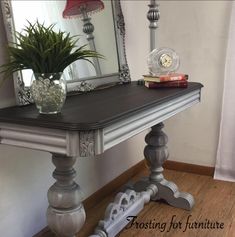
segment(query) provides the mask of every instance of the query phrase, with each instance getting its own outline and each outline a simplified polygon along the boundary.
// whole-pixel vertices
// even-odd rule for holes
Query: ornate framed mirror
[[[81,41],[93,50],[92,44],[95,44],[95,48],[100,54],[104,55],[104,60],[98,58],[99,62],[93,62],[94,67],[80,60],[66,69],[67,81],[67,89],[69,93],[74,93],[88,91],[122,83],[128,83],[130,80],[129,68],[127,62],[125,48],[125,25],[120,0],[102,1],[104,5],[103,9],[95,13],[88,17],[87,13],[78,18],[73,18],[63,19],[63,11],[66,5],[67,0],[53,1],[40,0],[36,1],[10,0],[2,0],[1,5],[8,43],[16,42],[15,31],[21,32],[27,22],[40,21],[48,25],[55,24],[58,29],[69,32],[73,35],[79,35]],[[29,88],[32,71],[24,70],[23,71],[14,73],[13,75],[17,104],[22,105],[32,102]]]

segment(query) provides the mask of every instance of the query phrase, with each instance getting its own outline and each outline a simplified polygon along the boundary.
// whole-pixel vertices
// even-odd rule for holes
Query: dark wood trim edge
[[[192,173],[202,175],[211,176],[213,177],[215,169],[215,167],[211,167],[198,165],[186,163],[175,161],[174,161],[169,160],[164,163],[163,167],[166,169],[178,171]]]

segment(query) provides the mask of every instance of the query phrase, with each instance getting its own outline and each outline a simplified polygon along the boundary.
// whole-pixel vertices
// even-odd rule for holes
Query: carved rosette
[[[95,89],[95,86],[90,83],[87,81],[83,81],[78,85],[75,87],[77,88],[72,91],[78,91],[85,92],[90,91]]]
[[[94,156],[95,154],[95,136],[94,131],[82,131],[84,132],[80,132],[79,134],[80,140],[79,138],[80,157],[87,157]]]
[[[125,83],[129,82],[130,80],[130,73],[128,65],[127,64],[125,65],[121,65],[120,71],[119,74],[120,80]]]

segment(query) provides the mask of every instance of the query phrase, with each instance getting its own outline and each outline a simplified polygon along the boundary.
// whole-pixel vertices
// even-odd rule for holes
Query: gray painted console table
[[[52,160],[56,168],[52,176],[57,180],[48,191],[49,206],[47,212],[48,225],[58,236],[69,237],[75,236],[82,227],[85,221],[85,211],[81,202],[80,187],[73,181],[76,173],[73,167],[77,157],[85,157],[94,156],[102,153],[108,149],[147,129],[152,128],[145,138],[147,145],[143,151],[150,170],[150,176],[136,183],[122,192],[118,193],[113,203],[109,204],[104,215],[104,219],[100,221],[92,236],[109,237],[116,236],[124,226],[128,224],[126,217],[138,214],[149,201],[163,199],[173,206],[190,210],[194,203],[193,197],[187,193],[179,192],[175,184],[164,179],[162,165],[168,157],[167,144],[167,136],[162,130],[164,120],[192,106],[200,101],[202,84],[190,82],[188,88],[175,88],[156,90],[150,90],[133,82],[129,84],[116,86],[111,88],[80,95],[68,97],[61,114],[55,115],[39,115],[33,105],[0,109],[0,143],[46,151],[52,153]]]

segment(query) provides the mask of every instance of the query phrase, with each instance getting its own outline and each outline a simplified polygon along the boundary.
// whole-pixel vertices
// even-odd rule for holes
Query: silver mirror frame
[[[125,24],[121,6],[120,0],[111,0],[112,5],[114,28],[116,42],[118,62],[118,72],[97,77],[87,77],[82,80],[78,80],[68,81],[67,84],[68,93],[73,93],[84,92],[112,85],[129,83],[131,79],[130,78],[129,66],[128,66],[127,62],[125,44]],[[3,15],[3,19],[5,27],[7,39],[9,43],[15,42],[15,38],[14,31],[15,28],[14,23],[12,12],[11,0],[1,0],[1,7]],[[25,87],[23,79],[21,72],[13,73],[13,77],[16,97],[17,103],[19,105],[24,105],[32,102],[30,91],[28,87]]]

